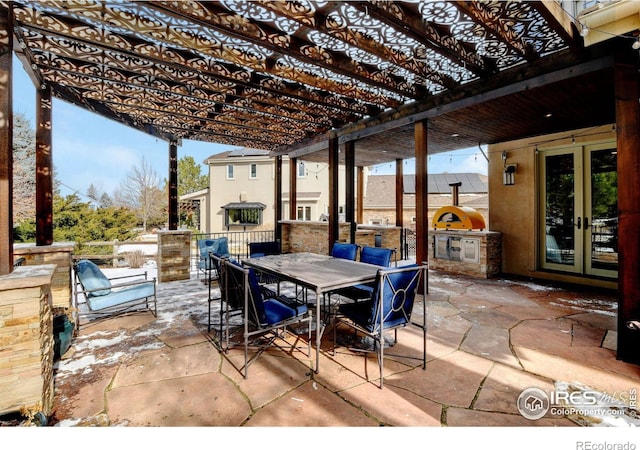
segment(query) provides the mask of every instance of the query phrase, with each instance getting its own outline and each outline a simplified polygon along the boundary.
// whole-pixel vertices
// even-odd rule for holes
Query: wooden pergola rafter
[[[566,25],[544,6],[532,6],[525,2],[359,2],[298,2],[221,0],[217,1],[145,2],[54,0],[4,2],[12,7],[15,17],[15,33],[25,67],[40,85],[52,85],[52,94],[167,140],[198,139],[271,150],[292,146],[379,114],[486,77],[539,55],[560,51],[573,43]],[[193,111],[194,119],[172,127],[157,120],[162,115],[175,113],[162,106],[167,99],[181,104],[176,110],[185,116]],[[225,133],[205,132],[214,122],[227,127]],[[282,138],[270,142],[264,137],[278,134]],[[518,24],[518,36],[509,25]],[[149,100],[135,104],[133,97]]]

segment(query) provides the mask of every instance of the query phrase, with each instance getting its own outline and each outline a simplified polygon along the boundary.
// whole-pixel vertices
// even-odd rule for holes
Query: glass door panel
[[[541,181],[542,185],[541,206],[541,268],[568,272],[608,277],[617,277],[618,262],[617,241],[617,157],[614,145],[608,144],[550,150],[541,152]]]
[[[572,270],[576,264],[576,236],[574,222],[576,215],[576,204],[575,200],[576,184],[575,170],[576,166],[573,152],[566,153],[545,155],[544,160],[545,175],[544,180],[544,221],[545,233],[543,239],[545,249],[543,263],[543,267],[554,268],[558,265],[563,266],[561,270]]]
[[[606,276],[615,276],[618,269],[618,250],[617,179],[617,157],[615,148],[605,148],[603,149],[588,149],[588,161],[587,168],[590,175],[587,188],[588,197],[587,202],[588,207],[585,213],[585,237],[588,253],[586,269],[587,273]],[[590,224],[586,225],[590,219]]]

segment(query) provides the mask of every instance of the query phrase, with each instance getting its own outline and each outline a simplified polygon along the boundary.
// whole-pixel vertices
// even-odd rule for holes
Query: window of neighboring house
[[[262,222],[262,208],[255,207],[257,208],[229,208],[225,210],[225,226],[239,225],[243,226],[250,225],[260,225]]]
[[[300,178],[306,177],[306,168],[304,162],[299,162],[298,165],[298,169],[297,176]]]
[[[234,179],[234,168],[233,164],[228,164],[227,167],[227,179]]]
[[[250,179],[256,179],[257,177],[257,165],[256,163],[252,163],[250,166]]]
[[[297,220],[304,221],[310,221],[311,219],[311,206],[298,206],[297,209]]]

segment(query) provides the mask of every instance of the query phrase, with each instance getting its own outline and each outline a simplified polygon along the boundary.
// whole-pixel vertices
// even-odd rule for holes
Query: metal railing
[[[265,230],[263,231],[222,232],[212,233],[193,233],[191,244],[191,256],[192,266],[197,267],[197,263],[199,259],[199,253],[197,241],[204,239],[215,239],[223,237],[227,237],[228,241],[229,251],[234,258],[240,259],[249,257],[249,248],[248,244],[252,242],[266,242],[275,240],[275,230]]]
[[[407,228],[403,228],[401,235],[401,253],[400,255],[401,259],[409,259],[416,256],[416,234],[415,230]]]

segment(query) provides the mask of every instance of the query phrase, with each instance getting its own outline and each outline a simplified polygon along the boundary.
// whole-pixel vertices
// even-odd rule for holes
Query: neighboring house
[[[245,148],[239,148],[209,156],[204,162],[209,168],[209,189],[181,196],[181,202],[190,201],[199,205],[199,220],[197,226],[202,233],[213,233],[229,231],[258,231],[275,229],[275,210],[274,206],[275,188],[275,161],[267,151]],[[297,160],[296,213],[294,220],[317,221],[328,212],[329,173],[327,164]],[[285,157],[282,164],[282,205],[284,218],[289,218],[289,193],[286,189],[289,185],[289,159]],[[339,196],[344,200],[344,189],[340,189]],[[342,166],[340,176],[344,177],[344,170]]]
[[[476,173],[443,173],[443,174],[428,174],[428,207],[429,227],[437,208],[452,204],[452,188],[449,184],[460,182],[458,202],[459,206],[472,207],[482,214],[488,227],[488,181],[487,176]],[[395,225],[396,221],[395,200],[395,193],[396,179],[395,175],[368,175],[363,203],[363,223],[371,225]],[[403,175],[403,226],[408,227],[415,227],[415,175]]]

